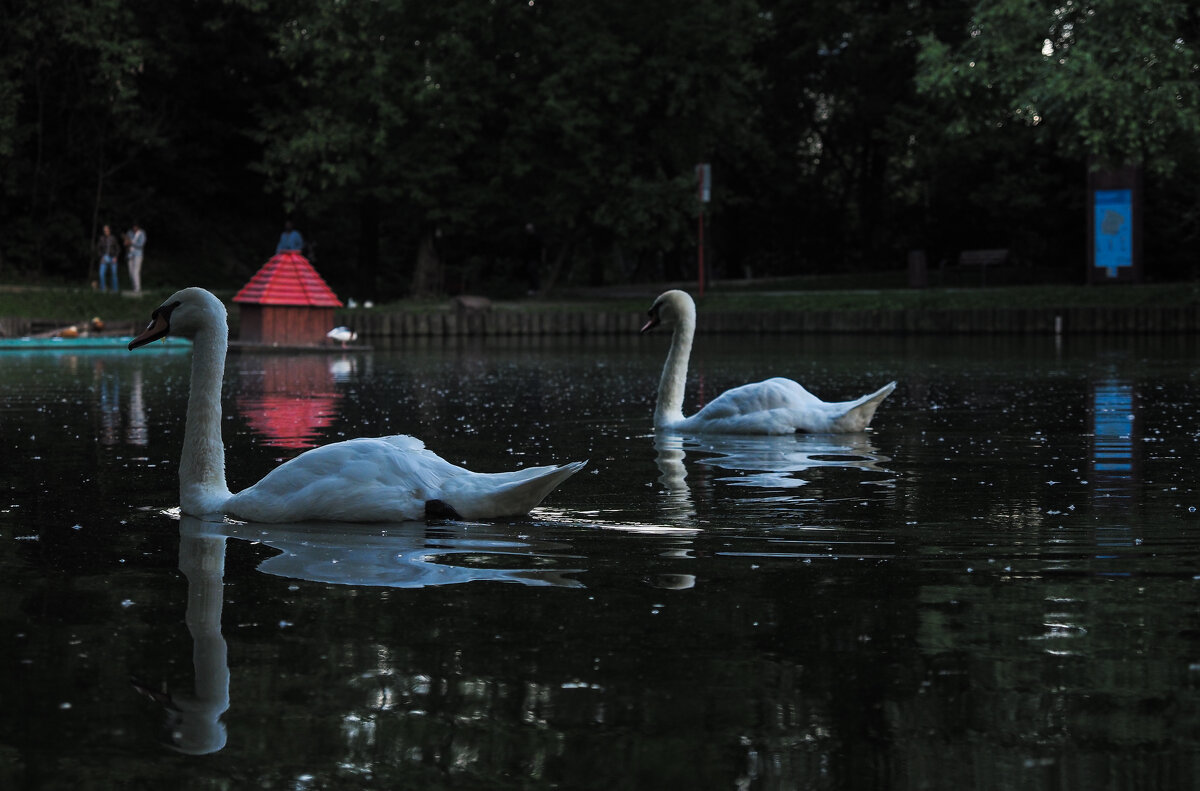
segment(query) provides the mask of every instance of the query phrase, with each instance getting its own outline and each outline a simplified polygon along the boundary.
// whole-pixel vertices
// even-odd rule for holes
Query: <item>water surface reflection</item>
[[[134,687],[162,707],[164,718],[162,729],[164,742],[174,750],[191,755],[210,754],[223,749],[227,741],[227,730],[222,718],[230,705],[230,674],[227,657],[227,644],[222,632],[222,615],[224,602],[225,536],[219,531],[220,525],[188,517],[180,523],[178,567],[187,581],[185,623],[192,642],[193,683],[191,692],[171,692],[169,684],[154,688],[145,681],[134,681]]]
[[[306,523],[261,525],[242,523],[227,523],[213,527],[226,536],[263,545],[279,552],[258,565],[260,572],[283,577],[327,584],[400,588],[417,588],[478,582],[508,582],[534,586],[580,587],[584,584],[570,576],[583,570],[571,567],[570,545],[533,538],[528,531],[516,536],[508,529],[498,530],[488,524],[428,524],[420,522],[374,525],[310,522]],[[184,516],[182,530],[192,520]]]
[[[0,787],[95,785],[218,787],[231,782],[277,788],[612,787],[795,788],[1063,789],[1188,787],[1200,764],[1200,496],[1194,474],[1200,454],[1196,339],[930,339],[706,338],[697,356],[711,390],[754,379],[786,362],[799,379],[831,391],[853,391],[884,377],[901,382],[867,435],[722,441],[649,433],[660,355],[633,340],[417,344],[324,363],[300,381],[316,393],[337,395],[329,422],[294,433],[313,445],[365,433],[412,432],[452,458],[486,469],[586,455],[592,465],[530,517],[481,525],[446,523],[379,527],[208,525],[161,516],[178,501],[176,464],[187,392],[187,354],[0,356],[0,434],[9,463],[0,512],[0,692],[10,716],[0,719]],[[279,450],[239,406],[268,391],[262,361],[233,356],[227,392],[226,439],[234,487],[276,466]],[[171,750],[152,748],[165,717]],[[131,674],[151,699],[130,693]]]
[[[242,355],[234,369],[238,377],[235,400],[236,408],[267,446],[292,449],[307,449],[317,445],[322,434],[335,420],[342,395],[335,388],[335,379],[345,379],[353,371],[348,358],[331,358],[323,354],[291,355],[266,354],[262,355]]]

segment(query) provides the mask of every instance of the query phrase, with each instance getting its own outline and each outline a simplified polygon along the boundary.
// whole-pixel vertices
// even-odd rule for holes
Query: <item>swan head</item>
[[[650,318],[641,329],[640,333],[645,333],[659,326],[670,327],[690,319],[694,322],[695,314],[695,305],[693,300],[686,292],[679,290],[669,290],[660,295],[654,302],[648,312]]]
[[[143,332],[132,340],[127,347],[131,350],[171,335],[186,338],[194,338],[198,332],[216,322],[224,323],[226,319],[226,308],[213,294],[201,288],[191,287],[177,292],[168,298],[153,312],[149,323]]]

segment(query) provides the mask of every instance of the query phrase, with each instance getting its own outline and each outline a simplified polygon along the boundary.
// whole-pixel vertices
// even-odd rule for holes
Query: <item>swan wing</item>
[[[785,434],[799,431],[813,433],[845,433],[865,430],[878,405],[896,387],[894,382],[873,393],[852,401],[840,402],[824,402],[793,380],[779,377],[734,388],[723,393],[679,426],[679,430],[718,433],[755,434]]]
[[[255,485],[231,497],[224,510],[233,517],[258,522],[295,522],[321,520],[348,522],[368,522],[422,520],[432,512],[468,519],[480,519],[523,515],[534,507],[565,479],[583,467],[586,462],[529,468],[501,473],[476,473],[444,460],[411,436],[354,439],[309,450],[275,469]]]
[[[471,472],[446,479],[442,484],[440,500],[461,518],[474,519],[524,515],[534,508],[555,488],[586,465],[586,460],[560,465],[541,466],[500,473],[479,473]]]
[[[425,504],[440,497],[441,487],[445,480],[470,472],[448,462],[425,448],[421,440],[403,435],[354,439],[312,449],[275,468],[256,484],[232,496],[226,506],[226,512],[234,517],[259,522],[286,522],[320,520],[360,522],[418,520],[425,518]]]
[[[793,433],[797,430],[796,421],[818,413],[822,402],[794,381],[779,377],[744,385],[725,391],[694,415],[686,419],[680,429],[717,433],[760,434],[782,434]]]
[[[856,400],[834,404],[836,416],[828,430],[835,433],[848,433],[864,431],[870,423],[879,405],[896,388],[896,382],[892,381],[875,392],[863,396]]]

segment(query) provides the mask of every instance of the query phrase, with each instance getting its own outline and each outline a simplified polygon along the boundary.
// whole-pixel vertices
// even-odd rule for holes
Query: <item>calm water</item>
[[[233,356],[227,373],[225,434],[231,487],[240,489],[304,447],[365,434],[412,433],[447,458],[484,471],[585,458],[591,462],[528,518],[501,523],[364,526],[210,524],[172,516],[190,353],[157,346],[133,352],[0,352],[0,483],[0,788],[83,788],[1044,789],[1193,788],[1200,780],[1200,381],[1196,339],[699,338],[690,378],[689,407],[731,385],[783,373],[828,398],[852,398],[895,378],[900,384],[866,435],[704,440],[650,433],[651,406],[667,337],[626,339],[413,344],[354,356]]]

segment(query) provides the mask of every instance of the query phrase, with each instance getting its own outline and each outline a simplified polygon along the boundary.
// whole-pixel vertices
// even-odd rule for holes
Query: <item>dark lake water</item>
[[[1200,391],[1196,338],[1064,338],[698,337],[689,383],[688,411],[732,384],[787,374],[829,400],[853,397],[898,380],[866,435],[696,439],[650,432],[654,392],[668,338],[414,343],[357,355],[233,356],[226,374],[225,428],[230,486],[239,490],[306,446],[362,435],[412,433],[449,460],[485,471],[586,458],[591,462],[527,518],[493,523],[263,526],[178,519],[177,475],[190,352],[157,346],[131,352],[0,352],[0,664],[0,788],[557,789],[1147,789],[1196,787],[1200,773]]]

